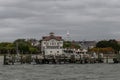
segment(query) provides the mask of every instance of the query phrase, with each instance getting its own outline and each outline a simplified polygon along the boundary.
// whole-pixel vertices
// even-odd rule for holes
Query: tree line
[[[109,39],[111,40],[102,40],[98,42],[97,43],[95,48],[90,49],[90,51],[98,52],[109,53],[119,53],[120,49],[120,43],[117,43],[119,42],[113,39]]]
[[[27,54],[32,54],[41,53],[41,46],[40,45],[42,40],[39,41],[39,45],[35,46],[32,45],[30,40],[27,41],[26,39],[18,39],[13,42],[1,42],[0,45],[0,54],[7,54],[5,53],[16,54],[18,51],[18,53]],[[77,49],[81,47],[77,44],[69,41],[64,41],[63,46],[63,48],[68,48],[69,49],[73,48]]]
[[[41,50],[40,46],[41,40],[39,41],[39,45],[37,46],[33,46],[30,41],[26,41],[25,39],[18,39],[13,42],[1,42],[0,45],[0,54],[10,53],[12,54],[16,54],[18,51],[18,53],[27,54],[31,54],[29,53],[33,54],[38,53],[42,53],[40,52]],[[109,53],[113,52],[111,53],[115,52],[113,53],[118,53],[120,50],[120,45],[116,40],[112,39],[110,40],[102,40],[98,42],[97,41],[96,47],[95,47],[91,49],[89,49],[89,51],[96,52]],[[80,45],[77,43],[69,41],[64,41],[63,46],[63,48],[72,49],[80,49]]]
[[[37,53],[39,50],[39,48],[34,46],[32,46],[30,42],[25,40],[26,39],[18,39],[13,42],[12,43],[8,42],[1,42],[0,45],[0,54],[11,53],[9,54],[14,54],[18,52],[21,53],[25,54],[30,53]]]

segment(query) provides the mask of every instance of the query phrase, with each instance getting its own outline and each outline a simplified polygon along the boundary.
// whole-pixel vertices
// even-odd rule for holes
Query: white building
[[[62,54],[63,52],[63,40],[61,36],[55,36],[53,32],[51,32],[49,36],[43,36],[41,44],[41,51],[46,55],[53,55]]]

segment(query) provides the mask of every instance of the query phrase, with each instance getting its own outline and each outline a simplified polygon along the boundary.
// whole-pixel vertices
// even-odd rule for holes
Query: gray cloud
[[[120,36],[120,1],[118,0],[108,0],[110,1],[104,0],[0,0],[0,37],[1,37],[0,41],[12,41],[18,38],[32,38],[41,39],[42,36],[47,34],[52,31],[59,35],[63,36],[65,39],[66,35],[66,33],[69,29],[70,35],[72,40],[94,40],[107,39],[111,39],[115,38],[116,39],[120,39],[119,34]]]

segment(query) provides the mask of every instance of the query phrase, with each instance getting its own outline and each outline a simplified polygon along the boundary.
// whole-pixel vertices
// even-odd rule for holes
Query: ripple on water
[[[28,65],[24,64],[26,65],[12,65],[8,66],[0,65],[0,80],[119,80],[120,78],[119,73],[120,75],[120,67],[119,69],[120,64],[84,64],[86,65],[78,64],[69,64],[53,65]]]

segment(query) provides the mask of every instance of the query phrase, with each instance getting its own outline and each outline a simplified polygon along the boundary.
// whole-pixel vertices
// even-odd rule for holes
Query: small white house
[[[55,36],[53,32],[51,32],[49,36],[43,36],[41,44],[41,51],[46,55],[52,55],[63,54],[63,40],[61,36]]]

